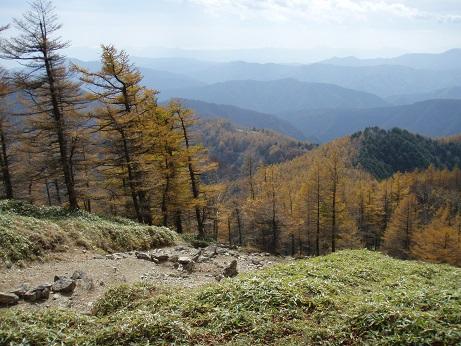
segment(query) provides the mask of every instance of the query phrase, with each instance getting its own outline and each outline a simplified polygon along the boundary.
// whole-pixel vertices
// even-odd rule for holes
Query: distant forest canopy
[[[71,210],[84,209],[91,212],[132,218],[141,223],[167,226],[181,233],[191,233],[202,239],[214,239],[240,245],[254,246],[271,252],[305,256],[320,255],[344,248],[366,248],[385,251],[400,258],[415,258],[460,265],[461,243],[461,178],[460,168],[461,144],[456,138],[433,140],[398,129],[386,130],[371,128],[318,147],[268,130],[239,128],[226,120],[218,119],[199,122],[194,113],[179,102],[157,103],[158,90],[147,88],[143,83],[143,75],[131,62],[127,53],[110,45],[102,45],[99,69],[91,70],[77,64],[69,66],[62,52],[68,44],[58,36],[60,28],[51,2],[35,0],[24,17],[15,21],[16,36],[0,41],[0,58],[19,61],[25,65],[25,70],[14,72],[0,71],[0,165],[4,198],[25,200],[32,203],[65,206]],[[21,115],[16,117],[10,111],[7,102],[13,92],[21,105]],[[292,131],[285,123],[273,119],[273,125]],[[241,116],[240,109],[226,109],[233,116]],[[261,113],[252,114],[260,122]]]
[[[455,137],[450,140],[436,140],[413,134],[407,131],[396,128],[387,131],[377,128],[368,128],[363,131],[357,132],[351,136],[353,142],[357,144],[359,148],[355,163],[370,173],[377,178],[387,178],[398,172],[408,172],[417,169],[423,169],[432,165],[438,168],[445,168],[452,169],[455,167],[461,167],[461,143],[457,142]]]

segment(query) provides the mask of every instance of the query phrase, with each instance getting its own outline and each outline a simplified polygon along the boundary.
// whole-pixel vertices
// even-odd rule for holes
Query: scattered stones
[[[19,300],[19,298],[16,294],[12,293],[0,292],[0,306],[8,306],[17,304]]]
[[[222,275],[225,277],[234,277],[238,274],[237,267],[237,260],[233,260],[228,267],[225,268]]]
[[[58,292],[68,294],[72,294],[76,286],[76,284],[75,280],[71,279],[71,278],[55,276],[55,279],[53,284],[51,288],[53,292]]]

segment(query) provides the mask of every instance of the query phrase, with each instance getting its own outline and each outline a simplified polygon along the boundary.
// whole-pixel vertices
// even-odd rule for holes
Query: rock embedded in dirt
[[[63,277],[55,276],[55,281],[52,286],[51,288],[53,292],[58,292],[68,294],[72,294],[76,286],[76,281],[72,279],[67,277]]]
[[[16,294],[12,293],[0,292],[0,306],[8,306],[17,304],[19,300],[19,298]]]
[[[237,267],[237,260],[233,260],[228,267],[225,268],[222,275],[225,277],[234,277],[238,274]]]

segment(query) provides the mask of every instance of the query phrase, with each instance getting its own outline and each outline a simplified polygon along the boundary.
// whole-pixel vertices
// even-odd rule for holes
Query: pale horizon
[[[113,44],[128,51],[129,55],[143,57],[189,57],[207,60],[225,61],[238,60],[257,62],[307,63],[333,57],[355,56],[360,58],[391,57],[409,53],[438,53],[461,46],[461,2],[452,0],[437,1],[425,0],[252,0],[158,0],[154,1],[134,0],[129,3],[119,1],[59,0],[54,2],[59,20],[63,25],[61,34],[64,39],[71,41],[71,48],[67,50],[68,56],[84,60],[97,59],[100,44]],[[0,18],[0,25],[10,24],[12,18],[19,17],[28,7],[28,0],[3,0]],[[275,54],[274,59],[267,55],[267,51]],[[14,29],[9,29],[6,36],[14,33]]]

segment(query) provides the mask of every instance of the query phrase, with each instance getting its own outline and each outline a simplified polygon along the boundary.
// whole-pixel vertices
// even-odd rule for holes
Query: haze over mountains
[[[361,59],[353,57],[333,58],[310,64],[251,63],[242,61],[226,62],[216,62],[185,58],[158,58],[134,57],[133,60],[144,76],[143,82],[146,86],[160,89],[160,101],[164,102],[172,98],[181,98],[186,105],[205,118],[225,118],[238,126],[269,129],[301,140],[307,138],[322,142],[360,130],[368,126],[379,126],[385,128],[400,127],[429,136],[445,136],[461,132],[461,101],[455,101],[461,99],[461,49],[453,49],[439,54],[408,54],[392,58]],[[85,62],[73,61],[90,69],[97,69],[100,62]]]
[[[297,125],[298,130],[302,131],[305,136],[319,142],[327,142],[336,138],[351,134],[364,128],[376,126],[385,129],[390,129],[396,127],[427,136],[437,137],[454,135],[461,132],[461,100],[441,99],[439,100],[428,100],[409,105],[396,106],[362,109],[340,109],[306,110],[280,114],[283,118]]]

